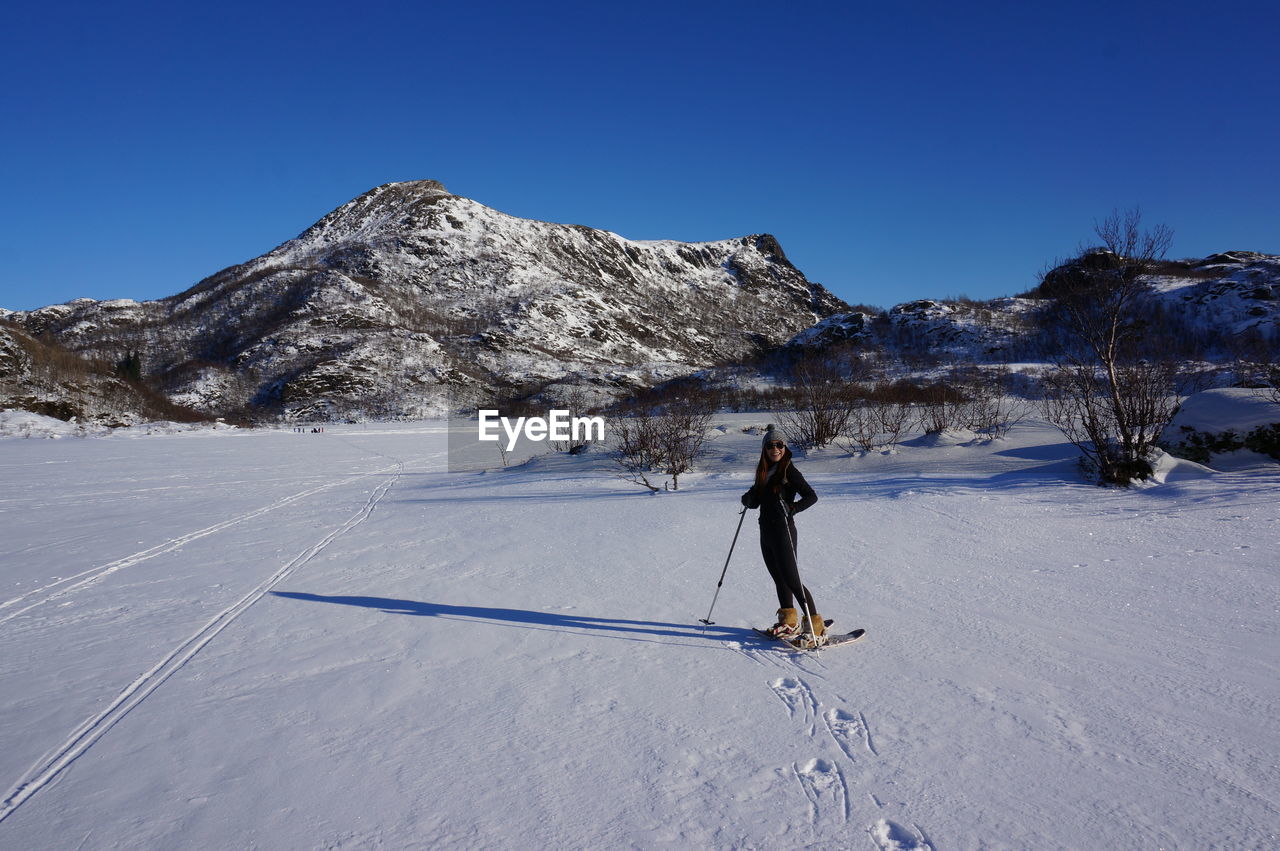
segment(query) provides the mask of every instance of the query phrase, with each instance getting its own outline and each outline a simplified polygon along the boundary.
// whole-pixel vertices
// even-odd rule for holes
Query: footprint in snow
[[[908,828],[886,819],[882,819],[868,829],[873,840],[880,851],[933,851],[933,848],[915,825]]]
[[[770,682],[769,686],[788,708],[790,717],[794,717],[798,714],[806,721],[817,715],[817,701],[809,687],[801,680],[789,677],[783,677]]]
[[[813,759],[803,764],[793,764],[793,772],[809,802],[811,822],[816,826],[822,821],[832,818],[838,818],[842,823],[848,821],[849,815],[848,791],[843,775],[835,764],[825,759]]]
[[[858,744],[872,755],[878,755],[872,744],[868,727],[864,716],[860,712],[856,715],[841,709],[835,708],[827,710],[823,717],[830,734],[840,748],[851,761],[857,761],[855,754]]]

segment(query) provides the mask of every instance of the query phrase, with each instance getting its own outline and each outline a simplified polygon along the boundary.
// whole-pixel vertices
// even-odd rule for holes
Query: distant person
[[[819,644],[825,642],[826,632],[823,619],[816,610],[812,595],[800,580],[797,561],[797,535],[793,516],[815,504],[818,497],[792,462],[792,454],[782,434],[770,423],[762,440],[762,451],[752,488],[742,495],[741,502],[748,509],[760,508],[759,522],[761,549],[766,566],[775,584],[779,605],[777,623],[767,631],[776,638],[795,639],[813,634]],[[798,599],[806,612],[802,622],[794,604]]]

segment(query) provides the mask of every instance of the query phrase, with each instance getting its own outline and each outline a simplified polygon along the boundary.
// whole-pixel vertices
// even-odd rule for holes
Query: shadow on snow
[[[711,625],[704,630],[700,625],[592,617],[515,609],[463,606],[388,598],[357,596],[328,596],[296,592],[273,592],[274,597],[375,609],[385,613],[435,617],[450,619],[461,618],[572,632],[600,632],[608,634],[623,634],[616,637],[648,635],[663,638],[693,638],[716,641],[733,640],[752,640],[758,638],[751,629]]]

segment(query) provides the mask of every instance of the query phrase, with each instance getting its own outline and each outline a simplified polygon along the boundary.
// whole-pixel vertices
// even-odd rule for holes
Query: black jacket
[[[818,499],[816,494],[793,464],[787,462],[784,481],[778,494],[773,494],[772,481],[766,481],[763,485],[756,483],[752,488],[742,495],[741,503],[748,508],[761,508],[760,524],[781,525],[788,522],[791,516],[812,506]]]

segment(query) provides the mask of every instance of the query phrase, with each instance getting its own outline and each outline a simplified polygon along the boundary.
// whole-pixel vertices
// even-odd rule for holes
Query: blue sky
[[[0,138],[0,308],[25,309],[78,297],[158,299],[293,237],[334,207],[383,182],[428,178],[508,214],[601,227],[635,239],[712,240],[762,232],[775,234],[797,267],[851,303],[888,305],[919,297],[992,297],[1026,290],[1047,262],[1073,252],[1111,209],[1141,206],[1147,220],[1174,228],[1174,258],[1242,248],[1280,254],[1280,60],[1275,49],[1280,17],[1269,3],[582,3],[50,3],[11,5],[0,40],[0,104],[6,127]]]

